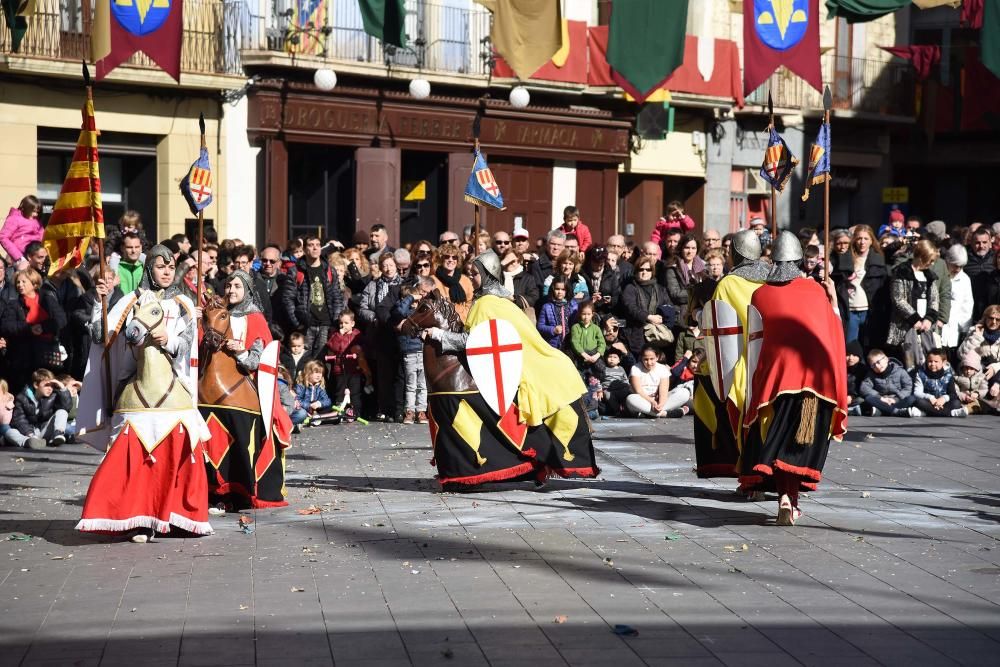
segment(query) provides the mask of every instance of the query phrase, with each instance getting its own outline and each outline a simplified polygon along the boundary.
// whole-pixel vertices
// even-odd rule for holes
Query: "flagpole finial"
[[[206,131],[204,112],[199,112],[199,124],[200,134],[204,135]]]
[[[831,91],[829,86],[827,85],[824,90],[823,99],[824,111],[828,112],[832,110],[832,96]]]
[[[91,86],[91,79],[88,66],[85,60],[81,61],[82,65],[82,73],[86,88]]]

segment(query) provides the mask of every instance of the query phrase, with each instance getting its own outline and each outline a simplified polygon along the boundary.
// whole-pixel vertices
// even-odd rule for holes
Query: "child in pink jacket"
[[[694,220],[689,216],[684,213],[683,204],[679,201],[671,201],[667,206],[666,215],[659,219],[650,237],[650,241],[659,245],[666,236],[668,231],[674,230],[678,230],[683,234],[694,230],[695,226]]]
[[[17,208],[11,208],[0,232],[0,244],[15,263],[20,261],[28,244],[34,241],[42,241],[44,230],[38,219],[42,207],[38,198],[32,195],[28,195],[22,199]]]

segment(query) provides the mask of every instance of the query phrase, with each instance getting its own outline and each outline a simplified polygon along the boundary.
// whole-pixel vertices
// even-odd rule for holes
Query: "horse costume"
[[[237,270],[228,279],[243,282],[245,296],[241,302],[228,307],[218,296],[210,300],[203,310],[200,348],[199,407],[212,436],[206,447],[206,465],[211,500],[238,509],[287,506],[284,479],[284,451],[290,444],[291,422],[279,400],[277,386],[278,343],[272,341],[269,329],[258,305],[258,298],[249,275]],[[225,349],[225,343],[232,340],[240,341],[245,351],[235,354]]]
[[[108,334],[105,338],[99,303],[92,314],[93,347],[84,380],[77,420],[83,431],[81,438],[96,446],[107,446],[107,453],[92,479],[77,530],[89,532],[122,533],[139,529],[167,534],[173,526],[201,536],[214,532],[208,522],[207,482],[203,462],[203,442],[210,436],[195,402],[197,352],[193,347],[196,331],[193,304],[173,288],[160,291],[150,271],[157,259],[173,263],[169,249],[156,245],[149,253],[140,288],[122,298],[108,314]],[[110,383],[103,379],[103,355],[110,357]],[[110,391],[114,411],[107,415],[107,396]],[[156,339],[166,337],[163,345]]]
[[[439,332],[424,339],[424,366],[428,387],[430,429],[439,481],[445,488],[461,488],[493,481],[532,479],[540,482],[553,473],[562,477],[595,477],[600,473],[595,461],[589,422],[581,402],[586,389],[570,358],[549,346],[499,283],[499,259],[489,250],[475,260],[484,282],[464,325],[452,305],[434,292],[420,302],[415,313],[404,321],[404,332],[433,328]],[[467,367],[465,347],[469,329],[492,319],[506,320],[519,335],[523,352],[523,369],[511,409],[500,415],[485,400]]]

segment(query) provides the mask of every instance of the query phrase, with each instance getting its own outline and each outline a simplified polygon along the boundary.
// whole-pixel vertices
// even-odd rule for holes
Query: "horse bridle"
[[[213,353],[221,350],[222,344],[226,339],[225,332],[220,332],[209,324],[206,324],[203,336],[203,342]],[[250,379],[249,376],[241,374],[240,380],[231,386],[226,388],[222,394],[214,402],[220,403],[234,393],[239,387]],[[203,375],[208,369],[207,359],[205,364],[199,367],[200,374]]]
[[[141,391],[139,383],[135,382],[133,386],[136,397],[145,408],[150,409],[154,409],[158,408],[168,399],[172,392],[177,380],[176,374],[171,373],[170,383],[162,396],[155,403],[151,404]],[[166,316],[164,307],[160,304],[159,309],[160,315],[156,322],[151,325],[147,324],[137,313],[133,315],[133,320],[139,322],[147,331],[147,337],[151,334],[153,330],[162,324]],[[161,349],[159,351],[164,354],[166,353]]]

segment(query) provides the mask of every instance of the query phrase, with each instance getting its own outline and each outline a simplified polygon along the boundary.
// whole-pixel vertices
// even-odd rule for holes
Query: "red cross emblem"
[[[476,326],[470,333],[466,349],[470,370],[484,399],[499,415],[503,415],[512,401],[520,383],[523,347],[516,329],[506,320],[491,319]]]
[[[501,192],[489,167],[476,172],[476,178],[482,188],[492,196],[495,197]]]

